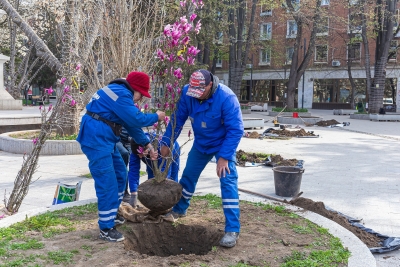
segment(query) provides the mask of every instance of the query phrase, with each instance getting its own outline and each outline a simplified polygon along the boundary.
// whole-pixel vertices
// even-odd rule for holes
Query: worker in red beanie
[[[158,154],[153,148],[148,138],[141,128],[150,126],[159,121],[164,121],[165,113],[161,111],[151,114],[143,114],[135,105],[144,96],[150,98],[150,78],[146,73],[134,71],[128,74],[127,78],[114,80],[94,94],[86,107],[87,112],[82,119],[80,130],[77,140],[80,144],[82,150],[89,160],[89,168],[95,183],[96,194],[98,199],[98,207],[100,238],[107,241],[116,242],[124,240],[123,235],[115,229],[115,225],[124,223],[125,219],[117,213],[123,197],[127,178],[127,171],[126,166],[116,145],[120,140],[122,126],[126,129],[135,142],[145,148],[153,160],[157,160]]]

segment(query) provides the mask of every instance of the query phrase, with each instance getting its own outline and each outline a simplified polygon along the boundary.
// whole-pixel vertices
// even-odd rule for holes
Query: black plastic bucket
[[[302,178],[302,174],[304,173],[304,169],[299,167],[285,166],[278,166],[273,168],[274,173],[275,193],[276,195],[284,197],[292,197],[297,195],[300,191],[301,182]]]

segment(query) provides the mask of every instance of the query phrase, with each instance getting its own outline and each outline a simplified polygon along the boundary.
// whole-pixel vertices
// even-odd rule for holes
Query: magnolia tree
[[[70,78],[63,77],[58,81],[57,102],[54,107],[52,104],[40,106],[39,109],[41,113],[42,120],[41,129],[37,137],[32,140],[33,146],[32,152],[29,154],[24,154],[22,166],[14,182],[14,186],[9,198],[5,200],[6,208],[11,214],[17,212],[23,200],[27,194],[31,183],[33,173],[37,170],[39,155],[46,141],[54,130],[59,126],[58,121],[63,115],[63,111],[62,107],[72,107],[76,105],[76,102],[70,93],[78,85],[73,81],[81,75],[81,68],[80,64],[70,64],[70,73],[74,73]],[[54,91],[52,87],[45,89],[46,94],[52,95]]]
[[[171,139],[175,140],[174,131],[176,124],[175,113],[178,107],[177,105],[180,98],[185,79],[195,63],[196,55],[201,51],[191,44],[191,40],[194,35],[198,34],[201,28],[201,23],[195,12],[204,6],[201,0],[193,0],[190,2],[185,1],[180,1],[180,10],[181,14],[179,20],[174,23],[165,26],[161,40],[161,46],[157,51],[158,65],[152,77],[153,81],[153,90],[161,90],[152,94],[158,95],[157,108],[165,111],[170,114],[173,118],[166,117],[164,121],[154,124],[152,129],[148,129],[151,133],[153,146],[157,149],[161,144],[163,135],[168,124],[172,122],[172,134]],[[161,159],[152,163],[152,168],[155,178],[142,183],[139,187],[139,192],[138,197],[142,204],[153,211],[164,211],[170,208],[178,202],[181,196],[182,186],[174,181],[167,179],[168,171],[172,162],[175,160],[174,155],[174,150],[181,149],[174,147],[174,142],[169,142],[170,156]],[[145,112],[149,111],[149,107],[147,104],[143,107]],[[190,138],[190,130],[188,136]]]

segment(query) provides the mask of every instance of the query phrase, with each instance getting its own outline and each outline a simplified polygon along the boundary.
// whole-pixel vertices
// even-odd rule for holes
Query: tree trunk
[[[303,75],[313,55],[315,47],[316,36],[318,24],[320,23],[320,12],[321,0],[316,0],[316,7],[315,14],[312,20],[313,24],[309,43],[307,48],[305,41],[303,49],[308,48],[299,66],[299,54],[301,51],[299,50],[302,39],[303,24],[304,16],[301,12],[295,10],[292,4],[292,0],[286,0],[286,4],[293,15],[293,17],[296,22],[298,31],[297,29],[296,41],[294,45],[294,50],[292,58],[292,64],[290,68],[289,81],[288,79],[287,88],[288,93],[287,102],[287,108],[294,108],[295,93],[298,86],[299,82]]]
[[[383,0],[377,0],[377,21],[380,22],[378,34],[376,39],[375,68],[374,81],[374,85],[371,89],[369,108],[369,113],[379,113],[379,109],[383,106],[383,100],[385,84],[386,74],[386,67],[388,58],[389,50],[393,36],[393,17],[395,13],[397,4],[397,0],[386,0],[383,4]]]
[[[372,81],[371,76],[371,64],[370,60],[369,43],[367,36],[367,20],[365,15],[366,11],[365,9],[366,1],[362,0],[361,4],[361,8],[362,28],[362,35],[363,45],[365,56],[365,61],[366,81],[366,96],[365,100],[367,104],[368,103],[370,94]]]

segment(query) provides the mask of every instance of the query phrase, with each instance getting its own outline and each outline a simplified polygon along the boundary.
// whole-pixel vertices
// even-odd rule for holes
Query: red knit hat
[[[149,91],[150,87],[150,78],[146,73],[133,71],[134,72],[130,72],[126,78],[126,80],[133,89],[134,90],[140,93],[144,96],[148,98],[151,98],[151,96],[148,91]]]

